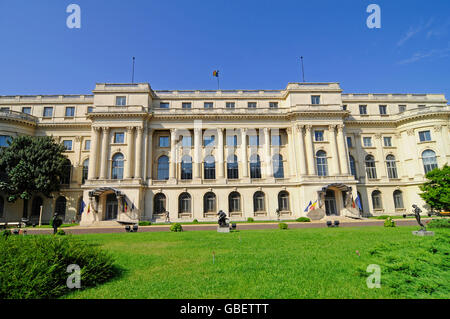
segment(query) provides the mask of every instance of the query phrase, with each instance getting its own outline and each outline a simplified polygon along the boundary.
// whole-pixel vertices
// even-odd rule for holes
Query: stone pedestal
[[[307,213],[307,216],[312,220],[320,220],[325,217],[325,211],[324,209],[316,208],[318,209],[314,209]]]
[[[432,231],[428,231],[421,230],[417,231],[412,231],[412,234],[418,236],[434,236],[435,233]]]
[[[229,233],[230,231],[230,227],[222,227],[218,226],[217,228],[217,232],[220,233]]]

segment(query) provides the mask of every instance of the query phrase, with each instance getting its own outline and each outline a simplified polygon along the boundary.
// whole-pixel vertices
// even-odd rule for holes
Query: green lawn
[[[162,232],[79,235],[79,237],[99,244],[112,253],[116,260],[116,265],[123,271],[120,276],[101,286],[68,294],[67,298],[298,298],[450,298],[450,264],[449,259],[450,229],[434,229],[436,237],[415,237],[410,233],[418,227],[398,227],[394,228],[372,227],[330,229],[248,230],[222,234],[212,231],[194,231],[178,233]],[[379,264],[381,268],[381,289],[368,289],[366,283],[366,269],[369,264]],[[213,251],[216,257],[213,265]]]

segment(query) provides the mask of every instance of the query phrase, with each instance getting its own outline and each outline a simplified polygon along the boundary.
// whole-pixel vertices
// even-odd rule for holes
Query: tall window
[[[211,180],[216,178],[215,175],[215,158],[212,156],[208,156],[205,158],[204,167],[204,179],[209,179]]]
[[[381,192],[377,190],[376,190],[372,192],[372,199],[373,209],[381,209],[383,208],[382,203]]]
[[[125,106],[126,104],[126,97],[124,96],[117,96],[116,99],[116,106]]]
[[[227,178],[230,179],[237,179],[239,178],[238,167],[238,159],[236,155],[230,155],[227,159]]]
[[[379,109],[380,115],[386,115],[387,113],[387,106],[385,105],[379,105]]]
[[[350,165],[351,174],[356,178],[357,178],[356,169],[355,160],[353,156],[351,155],[349,155],[349,159]]]
[[[366,172],[368,180],[369,179],[376,179],[377,177],[375,160],[373,156],[371,155],[367,155],[365,159]]]
[[[421,131],[420,133],[419,131],[419,136],[420,142],[431,141],[431,136],[430,131]]]
[[[43,116],[44,117],[48,118],[52,117],[53,113],[53,107],[44,107]]]
[[[117,144],[123,144],[124,142],[124,133],[122,132],[118,132],[114,133],[114,143]]]
[[[388,178],[393,179],[399,178],[398,177],[396,164],[396,160],[394,155],[388,155],[386,158],[386,162],[388,173]]]
[[[187,155],[185,155],[182,157],[181,168],[181,179],[184,180],[191,180],[192,178],[192,160],[191,156]]]
[[[204,139],[204,144],[205,148],[207,146],[213,147],[215,144],[215,136],[213,135],[204,135],[203,141]]]
[[[425,174],[426,174],[430,171],[438,167],[436,156],[435,152],[431,150],[425,150],[422,154],[422,158]]]
[[[281,211],[289,211],[289,193],[285,191],[281,191],[278,195],[278,209]]]
[[[164,156],[159,157],[158,161],[157,174],[158,180],[168,180],[169,178],[169,159],[167,156],[163,155]]]
[[[226,108],[235,108],[235,103],[233,102],[226,102]]]
[[[183,192],[185,193],[180,194],[179,199],[179,213],[191,213],[191,197],[189,193]]]
[[[259,135],[249,135],[249,146],[259,146]]]
[[[168,102],[160,102],[160,106],[159,104],[160,109],[169,109],[170,106]]]
[[[250,177],[253,179],[257,179],[261,178],[261,165],[260,158],[257,154],[253,154],[250,158]]]
[[[111,178],[120,180],[123,179],[124,159],[124,158],[123,154],[119,153],[118,153],[114,155],[112,159],[112,171]]]
[[[159,147],[169,147],[169,137],[167,136],[160,136],[159,139]]]
[[[253,197],[254,207],[254,212],[264,212],[265,210],[265,196],[263,192],[262,192],[259,191],[255,193]]]
[[[271,138],[271,145],[274,146],[281,146],[282,144],[282,142],[281,135],[272,135]]]
[[[240,212],[241,210],[240,200],[241,198],[240,194],[237,192],[233,192],[229,194],[229,211],[230,213],[235,212]]]
[[[70,160],[66,159],[65,163],[63,166],[63,174],[60,181],[62,185],[70,185],[71,175],[72,166]]]
[[[320,141],[324,141],[324,131],[322,130],[316,130],[318,131],[314,131],[315,141],[319,142]]]
[[[91,141],[89,140],[85,140],[84,150],[89,151],[90,149]]]
[[[65,197],[61,196],[59,197],[58,197],[55,203],[55,214],[56,212],[63,221],[65,219],[66,209],[67,200]]]
[[[204,195],[204,211],[205,213],[209,213],[216,212],[216,196],[214,193],[210,192],[209,192]]]
[[[82,183],[83,185],[88,178],[89,161],[89,159],[87,159],[83,162],[82,175]]]
[[[272,159],[273,161],[273,167],[274,177],[277,178],[284,178],[284,174],[283,159],[282,155],[278,154],[275,154]]]
[[[213,107],[213,102],[204,102],[204,108],[207,109],[212,109]]]
[[[315,105],[320,104],[320,96],[314,95],[312,96],[311,97],[311,104]]]
[[[40,215],[40,207],[43,206],[43,199],[40,197],[38,196],[33,199],[32,204],[31,216],[34,217],[39,217]]]
[[[348,148],[353,147],[352,140],[352,138],[351,137],[347,137],[347,146],[350,147]]]
[[[190,136],[182,136],[182,147],[186,148],[190,148],[192,145],[192,137]]]
[[[65,146],[66,151],[72,151],[72,140],[64,140],[63,142],[64,148]]]
[[[227,146],[236,147],[237,145],[237,135],[227,135],[226,138],[226,144]]]
[[[165,212],[166,212],[166,197],[163,193],[159,193],[155,195],[154,200],[154,213],[157,214],[161,214]]]
[[[360,115],[367,115],[367,105],[359,105],[359,109]]]
[[[396,209],[403,209],[404,207],[402,195],[402,192],[400,190],[396,190],[395,192],[394,190],[393,197],[394,201],[394,205]]]
[[[65,116],[68,117],[74,117],[75,113],[75,107],[66,107],[65,112]]]
[[[317,174],[320,176],[328,176],[327,156],[326,152],[321,150],[316,153],[316,162]]]
[[[384,145],[386,147],[391,147],[392,145],[392,138],[390,137],[383,137]]]
[[[363,137],[363,143],[364,147],[372,147],[372,142],[371,137]]]

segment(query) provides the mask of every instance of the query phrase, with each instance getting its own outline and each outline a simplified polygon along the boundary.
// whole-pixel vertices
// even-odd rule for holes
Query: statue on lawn
[[[426,229],[425,225],[421,222],[421,218],[420,213],[423,211],[415,204],[412,205],[413,209],[413,214],[405,214],[403,215],[404,219],[406,216],[415,216],[415,218],[417,222],[421,227],[420,231],[426,231]]]
[[[58,213],[55,213],[53,218],[52,221],[52,225],[54,233],[55,234],[57,233],[58,227],[60,227],[62,224],[62,220],[58,217]]]
[[[219,217],[218,221],[219,227],[229,227],[229,222],[228,224],[226,213],[221,210],[216,214],[220,216]]]

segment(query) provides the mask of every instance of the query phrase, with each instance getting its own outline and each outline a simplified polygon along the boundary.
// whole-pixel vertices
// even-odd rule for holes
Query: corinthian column
[[[311,129],[312,131],[312,125],[306,125],[305,128],[306,129],[305,140],[306,147],[305,150],[307,159],[308,169],[308,175],[315,175],[314,153],[314,149],[313,147]]]
[[[147,175],[148,179],[152,179],[153,161],[153,144],[152,146],[153,138],[153,129],[149,128],[148,129],[148,137],[147,141],[148,145],[147,162]]]
[[[346,149],[346,144],[344,130],[344,125],[338,125],[338,129],[337,138],[338,142],[339,156],[341,167],[341,171],[343,175],[348,175],[349,173],[349,158]]]
[[[247,151],[246,134],[246,130],[247,129],[243,128],[241,130],[241,154],[242,172],[242,176],[244,177],[248,177],[248,170]]]
[[[134,177],[140,179],[142,179],[142,155],[143,151],[142,149],[143,131],[143,127],[137,127],[137,134],[136,149],[136,153],[135,172]]]
[[[175,180],[176,176],[176,167],[177,161],[176,157],[177,153],[176,146],[176,138],[177,130],[175,129],[171,129],[171,154],[170,159],[169,178],[171,180]]]
[[[125,165],[125,179],[131,179],[132,177],[132,173],[133,153],[133,149],[134,131],[134,127],[128,127],[127,130],[127,159]]]
[[[217,161],[218,163],[218,177],[219,179],[224,178],[224,145],[223,132],[223,128],[219,128],[217,129],[218,139],[218,147],[217,151],[218,157]]]
[[[331,148],[331,154],[332,160],[331,158],[333,172],[332,172],[331,176],[336,176],[340,174],[339,162],[338,155],[338,151],[336,141],[336,136],[335,131],[336,125],[329,125],[329,133]]]
[[[199,128],[194,128],[194,160],[193,171],[194,179],[200,179],[201,177],[201,168],[200,170],[201,161],[200,150],[201,150],[200,146],[201,140],[201,129]]]
[[[109,139],[109,127],[103,127],[102,130],[102,141],[101,152],[100,173],[100,179],[106,179],[107,177],[107,172],[108,162],[107,158]]]
[[[97,165],[98,143],[100,136],[100,128],[98,127],[92,127],[91,138],[91,144],[89,162],[88,175],[88,179],[91,180],[97,178]]]
[[[264,143],[265,156],[264,163],[265,161],[266,171],[266,178],[270,178],[273,177],[273,170],[271,158],[270,129],[268,128],[264,128],[264,139],[265,145]]]
[[[303,131],[304,125],[297,125],[298,136],[299,146],[299,156],[300,168],[299,166],[300,171],[300,175],[306,175],[307,173],[305,152],[304,141],[304,136]]]

